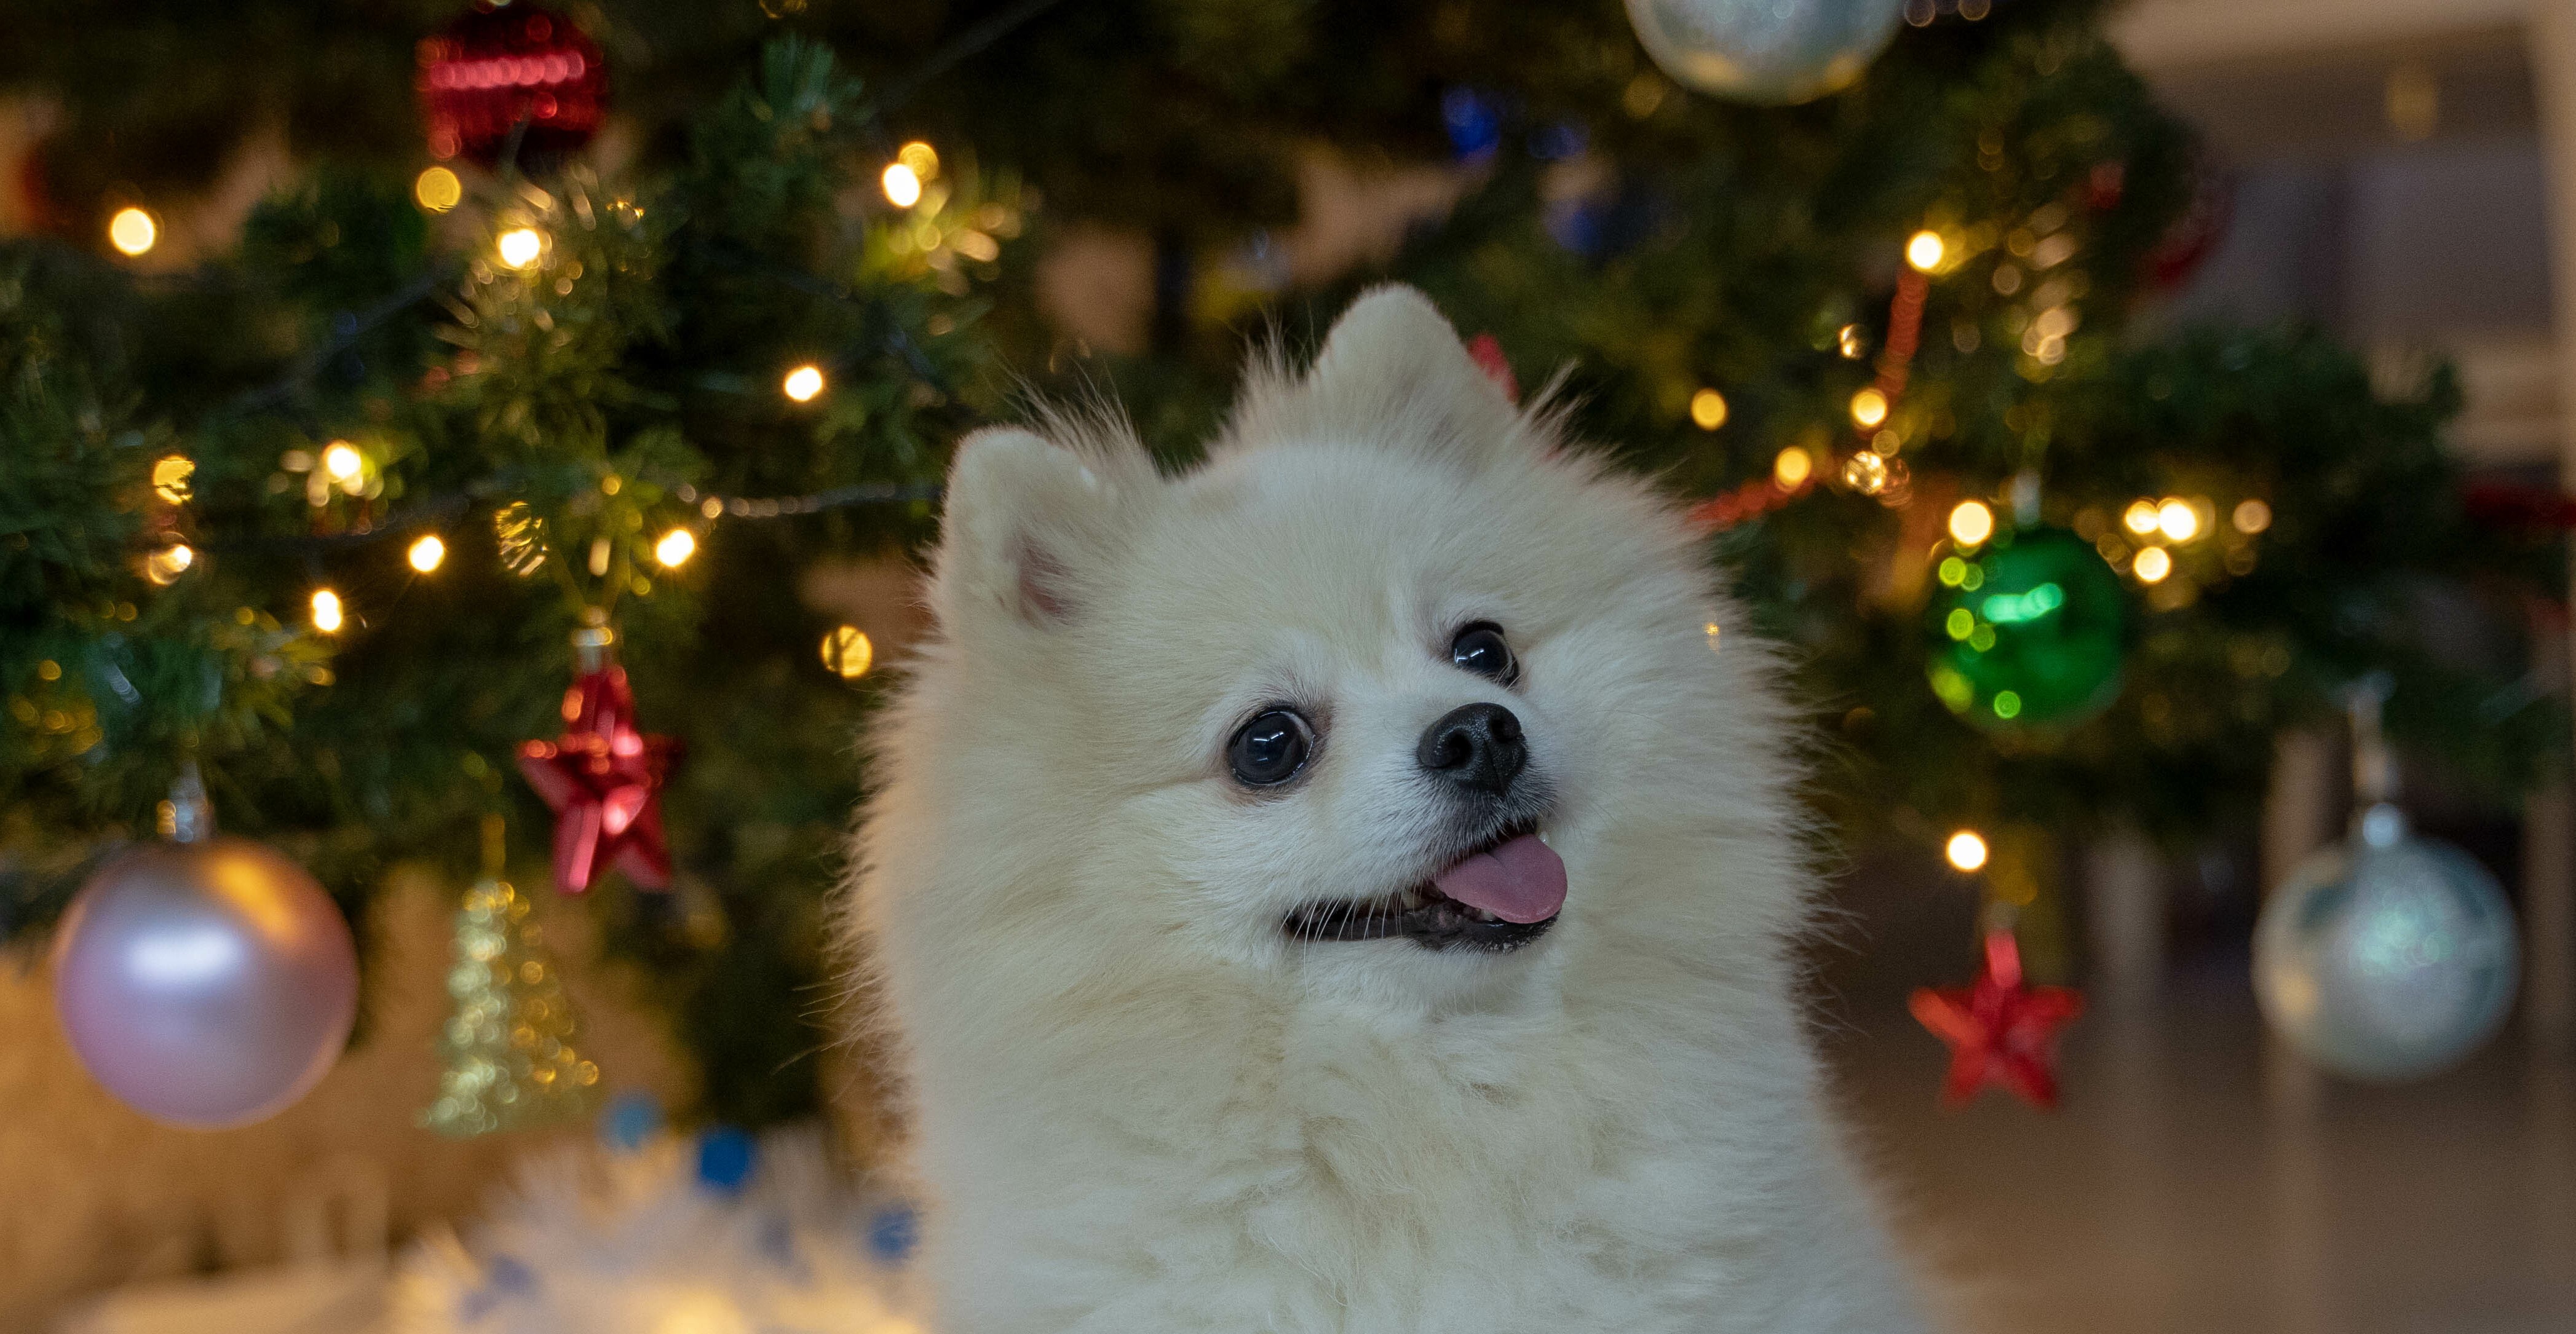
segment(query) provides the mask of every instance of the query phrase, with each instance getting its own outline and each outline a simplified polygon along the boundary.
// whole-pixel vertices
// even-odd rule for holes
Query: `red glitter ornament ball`
[[[488,165],[495,164],[516,126],[526,122],[519,149],[523,161],[577,151],[597,133],[605,110],[605,64],[600,46],[568,19],[524,2],[493,6],[486,2],[420,43],[418,87],[432,154],[442,160],[461,156]]]

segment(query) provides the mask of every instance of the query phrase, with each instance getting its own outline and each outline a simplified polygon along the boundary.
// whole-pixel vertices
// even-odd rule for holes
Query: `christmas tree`
[[[2391,727],[2510,791],[2555,757],[2568,729],[2489,706],[2512,665],[2446,662],[2421,642],[2411,599],[2438,580],[2518,627],[2515,599],[2560,568],[2552,534],[2476,519],[2439,439],[2458,392],[2441,371],[2395,385],[2313,330],[2145,330],[2161,286],[2207,242],[2193,146],[2106,44],[2086,0],[1920,10],[1849,87],[1792,107],[1755,106],[1679,86],[1639,47],[1624,6],[1172,0],[704,8],[620,0],[565,13],[425,4],[372,13],[275,4],[162,14],[132,28],[22,4],[0,77],[60,105],[38,159],[48,233],[0,249],[0,869],[8,928],[41,933],[98,849],[141,828],[183,762],[198,761],[230,828],[279,842],[359,911],[393,860],[461,862],[476,822],[498,812],[543,829],[558,813],[514,775],[575,673],[574,638],[626,672],[636,724],[680,743],[640,791],[666,821],[668,875],[601,876],[610,943],[653,975],[721,1118],[756,1126],[811,1111],[837,844],[863,777],[851,745],[873,689],[865,640],[797,596],[812,572],[902,554],[929,534],[948,446],[1021,395],[1115,391],[1158,452],[1185,457],[1221,415],[1248,336],[1304,341],[1365,282],[1414,281],[1531,384],[1559,371],[1578,431],[1694,505],[1839,746],[1820,800],[1850,827],[1936,844],[1955,828],[2203,834],[2255,809],[2276,732],[2326,717],[2353,675],[2394,672]],[[155,270],[141,226],[259,135],[284,144],[297,175],[195,270]],[[1040,260],[1101,234],[1145,256],[1146,319],[1125,346],[1089,346],[1065,331]],[[1316,174],[1423,185],[1381,255],[1282,257]],[[456,100],[495,59],[563,91],[475,122]],[[574,92],[603,89],[612,134],[586,144]]]

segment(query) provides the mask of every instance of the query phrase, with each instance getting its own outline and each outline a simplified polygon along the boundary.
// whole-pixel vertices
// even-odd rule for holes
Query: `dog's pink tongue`
[[[1567,895],[1567,874],[1560,856],[1533,834],[1512,839],[1487,852],[1472,856],[1436,876],[1434,886],[1447,897],[1484,910],[1510,923],[1527,924],[1546,920],[1558,914]]]

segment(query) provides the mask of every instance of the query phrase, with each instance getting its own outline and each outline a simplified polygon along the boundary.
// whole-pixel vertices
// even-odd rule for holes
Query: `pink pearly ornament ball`
[[[197,842],[141,844],[114,857],[82,887],[57,931],[52,959],[57,1013],[83,1067],[120,1100],[153,1119],[196,1130],[235,1127],[271,1117],[309,1091],[334,1064],[350,1033],[357,997],[357,959],[349,926],[327,895],[302,867],[259,842],[224,836]]]

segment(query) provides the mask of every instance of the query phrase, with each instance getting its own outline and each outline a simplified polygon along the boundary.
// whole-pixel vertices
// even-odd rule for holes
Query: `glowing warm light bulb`
[[[896,155],[896,161],[913,172],[918,180],[926,181],[934,178],[939,174],[940,164],[938,155],[933,147],[925,142],[916,140],[904,144]]]
[[[315,629],[326,634],[339,632],[345,622],[341,600],[335,592],[327,588],[317,590],[311,595],[310,606],[312,623]]]
[[[443,562],[446,550],[443,540],[435,534],[428,534],[417,539],[407,550],[407,559],[412,568],[424,574],[434,572]]]
[[[922,178],[910,167],[899,162],[886,166],[881,177],[881,186],[887,199],[899,208],[910,208],[919,202],[922,194]]]
[[[823,665],[845,680],[854,680],[866,675],[873,663],[873,646],[868,636],[856,626],[844,624],[827,633],[822,640],[820,654]]]
[[[2173,566],[2171,557],[2163,548],[2149,547],[2137,553],[2133,565],[2134,571],[2142,583],[2152,584],[2160,582],[2171,573]]]
[[[140,256],[152,250],[157,243],[159,230],[154,218],[142,208],[128,206],[113,214],[108,225],[108,236],[112,247],[128,256]]]
[[[1885,457],[1870,451],[1858,451],[1846,459],[1841,474],[1844,484],[1864,495],[1878,495],[1887,488],[1891,475],[1891,470]]]
[[[446,167],[433,165],[420,173],[415,179],[414,194],[419,205],[432,212],[444,212],[456,206],[462,198],[462,182],[455,172]]]
[[[1946,255],[1946,245],[1941,236],[1931,230],[1923,230],[1913,234],[1906,245],[1906,257],[1908,264],[1919,272],[1928,274],[1940,267]]]
[[[825,376],[818,366],[807,364],[796,367],[785,376],[781,387],[787,398],[799,403],[809,402],[819,395],[825,386]]]
[[[512,269],[525,269],[535,264],[543,253],[544,237],[534,228],[520,227],[503,232],[496,240],[496,250],[502,265]]]
[[[2123,512],[2122,522],[2130,532],[2143,536],[2158,531],[2161,524],[2161,510],[2155,502],[2143,499],[2132,502]]]
[[[321,461],[325,474],[332,480],[348,487],[360,478],[365,460],[359,451],[345,441],[334,441],[324,450]]]
[[[2233,525],[2238,531],[2249,535],[2258,534],[2268,529],[2272,521],[2272,512],[2267,503],[2259,499],[2250,498],[2239,503],[2234,509],[2231,517]]]
[[[166,586],[172,583],[193,564],[194,552],[186,543],[173,543],[152,553],[145,561],[145,575],[156,586]]]
[[[1789,446],[1780,451],[1774,460],[1774,480],[1783,490],[1795,490],[1806,482],[1813,472],[1814,460],[1804,448]]]
[[[192,479],[196,464],[184,455],[165,455],[154,462],[151,477],[151,484],[157,496],[166,503],[177,505],[187,502],[192,496]]]
[[[674,528],[662,536],[655,545],[654,552],[656,560],[665,568],[677,568],[689,560],[695,552],[697,543],[693,533],[685,528]]]
[[[2199,517],[2189,502],[2178,498],[2169,498],[2159,506],[2157,527],[2167,539],[2178,543],[2188,542],[2199,535],[2200,524]]]
[[[1703,430],[1714,431],[1728,419],[1729,406],[1723,395],[1715,389],[1703,387],[1693,395],[1689,403],[1689,413],[1694,423]]]
[[[1884,393],[1875,387],[1867,387],[1857,392],[1850,401],[1849,410],[1853,421],[1863,429],[1875,429],[1887,419],[1890,404]]]
[[[1965,500],[1955,506],[1948,517],[1947,528],[1953,539],[1964,546],[1973,546],[1983,543],[1992,535],[1994,528],[1994,515],[1990,507],[1977,500]]]
[[[1952,834],[1945,845],[1945,857],[1954,868],[1963,872],[1973,872],[1982,868],[1988,861],[1989,849],[1985,840],[1975,831],[1962,829]]]

